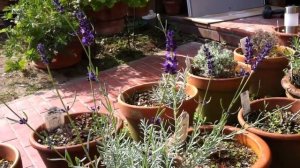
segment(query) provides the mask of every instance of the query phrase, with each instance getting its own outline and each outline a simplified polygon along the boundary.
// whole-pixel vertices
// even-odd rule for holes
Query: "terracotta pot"
[[[258,136],[254,134],[247,131],[245,131],[245,132],[241,134],[237,134],[234,138],[239,142],[236,143],[239,143],[249,148],[257,155],[257,159],[255,163],[250,167],[253,168],[266,168],[270,167],[271,159],[271,153],[270,149],[264,140],[263,140]],[[225,134],[229,134],[233,132],[234,131],[239,131],[240,129],[235,127],[227,126],[225,126],[223,132]],[[201,131],[210,133],[212,131],[213,127],[214,126],[209,125],[205,125],[200,127]]]
[[[289,98],[300,99],[300,89],[293,85],[290,80],[290,76],[288,75],[286,75],[282,78],[281,83],[282,87],[284,88],[286,92],[286,96]]]
[[[8,144],[0,143],[0,158],[4,158],[6,160],[13,162],[11,168],[20,168],[24,167],[22,165],[21,157],[19,151],[13,146]]]
[[[173,121],[174,115],[173,110],[169,108],[164,106],[160,107],[159,106],[147,107],[132,105],[129,104],[124,101],[125,98],[125,101],[129,97],[135,93],[139,91],[144,91],[152,89],[153,87],[157,85],[157,83],[158,82],[148,83],[132,87],[122,92],[118,97],[118,106],[120,109],[121,114],[125,117],[128,122],[128,124],[132,138],[136,140],[139,140],[141,136],[140,125],[142,119],[145,119],[150,121],[154,119],[157,115],[157,114],[163,110],[164,110],[160,117],[162,120],[167,121],[167,125],[169,124],[168,123]],[[190,121],[190,125],[192,124],[194,113],[198,104],[197,101],[197,97],[198,93],[197,88],[191,85],[187,85],[186,89],[186,93],[190,96],[189,99],[184,101],[179,108],[179,112],[178,115],[181,115],[180,114],[183,110],[189,113]]]
[[[300,35],[299,33],[297,34],[284,33],[285,27],[283,26],[279,26],[281,27],[276,27],[274,28],[276,36],[277,36],[279,44],[284,46],[288,46],[291,47],[292,45],[292,40],[293,38],[298,36]]]
[[[166,14],[171,15],[176,15],[180,13],[181,8],[182,0],[163,0],[163,2],[165,9]]]
[[[49,147],[45,145],[43,145],[37,142],[38,138],[38,136],[33,132],[30,137],[29,141],[33,148],[37,150],[41,157],[46,167],[52,168],[68,167],[67,163],[64,161],[51,161],[47,159],[49,158],[60,158],[58,154],[53,150],[49,149]],[[80,159],[81,159],[86,156],[85,155],[84,151],[81,144],[77,144],[77,145],[66,146],[60,147],[54,147],[56,150],[64,156],[65,155],[65,151],[69,151],[68,152],[74,162],[76,156]],[[90,141],[89,143],[85,142],[82,144],[86,147],[88,144],[89,146],[89,153],[91,158],[94,158],[95,155],[97,155],[97,149],[96,145],[100,143],[98,142],[101,141],[101,137],[96,140]],[[78,113],[70,114],[70,116],[73,120],[76,117],[85,113],[93,113],[91,112],[81,112],[83,113]],[[41,124],[35,131],[39,132],[46,129],[45,124]],[[122,121],[117,118],[118,122],[117,127],[117,131],[119,131],[122,127]],[[65,118],[66,123],[69,123],[68,117],[66,115]],[[106,114],[99,113],[99,115],[104,115]]]
[[[61,69],[73,66],[74,65],[75,65],[81,61],[82,53],[83,55],[83,49],[79,41],[75,40],[71,42],[63,49],[63,50],[53,57],[52,61],[49,65],[50,69]],[[43,69],[47,69],[47,68],[44,63],[42,63],[39,59],[38,61],[34,61],[34,65],[36,68]]]
[[[205,95],[207,89],[206,102],[203,106],[201,113],[205,117],[207,122],[211,122],[213,123],[221,118],[221,116],[224,110],[223,109],[227,110],[235,94],[242,82],[243,77],[228,78],[214,78],[212,79],[204,77],[197,76],[190,73],[188,73],[188,83],[198,88],[199,93],[200,101],[203,102]],[[241,104],[239,98],[233,105],[229,112],[230,112],[229,118],[228,122],[233,123],[237,122],[236,119],[236,113]],[[222,102],[222,106],[221,104],[220,100]],[[243,80],[246,81],[246,78]],[[208,87],[209,84],[209,89]],[[210,80],[210,84],[209,83]]]
[[[87,15],[90,19],[94,26],[96,33],[100,35],[111,35],[116,34],[122,32],[125,26],[125,21],[124,19],[127,13],[128,8],[127,4],[126,4],[122,2],[117,2],[112,8],[104,7],[97,11],[87,10]]]
[[[273,160],[271,166],[273,168],[280,168],[299,167],[300,162],[299,157],[300,159],[300,134],[286,134],[270,133],[251,126],[244,120],[243,115],[244,112],[242,108],[239,112],[238,117],[239,123],[249,131],[259,136],[266,141],[270,148],[272,153]],[[256,111],[260,109],[264,109],[266,103],[268,104],[267,109],[268,110],[276,109],[278,105],[279,106],[285,106],[289,104],[293,103],[289,110],[294,113],[298,112],[300,109],[300,101],[298,100],[279,97],[274,98],[268,98],[256,100],[251,102],[250,106],[252,111]]]
[[[250,81],[249,90],[250,94],[252,94],[259,98],[267,96],[271,97],[278,96],[283,96],[284,94],[284,90],[281,86],[280,82],[284,74],[283,70],[288,67],[288,58],[284,56],[275,57],[277,56],[273,57],[270,57],[263,60],[258,66],[256,70],[253,74]],[[242,48],[238,48],[234,50],[234,60],[244,63],[245,61],[245,56],[241,54],[242,52]],[[282,51],[285,49],[292,50],[291,48],[283,46],[278,46],[277,48]]]

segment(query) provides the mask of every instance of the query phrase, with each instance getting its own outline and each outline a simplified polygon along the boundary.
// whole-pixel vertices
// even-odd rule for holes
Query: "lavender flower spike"
[[[40,43],[37,45],[37,50],[41,58],[41,60],[43,63],[47,65],[47,63],[48,65],[50,61],[49,60],[47,56],[46,55],[46,50],[44,44]]]
[[[203,50],[205,54],[207,62],[208,70],[208,75],[213,76],[214,62],[212,58],[213,58],[212,54],[210,53],[209,48],[207,48],[204,44],[203,49]]]
[[[268,44],[266,44],[264,48],[258,56],[257,55],[256,61],[251,67],[251,69],[255,71],[259,63],[263,61],[265,58],[270,52],[272,48],[272,46],[269,42]]]
[[[174,40],[174,36],[175,34],[173,30],[169,30],[167,31],[166,42],[166,50],[169,51],[175,51],[177,47],[175,42]]]
[[[163,62],[164,72],[166,73],[173,74],[177,74],[178,60],[177,62],[176,56],[173,57],[167,56],[164,63]]]
[[[64,8],[61,4],[59,0],[54,0],[52,1],[54,6],[56,7],[57,11],[60,11],[58,12],[63,13],[64,12]]]
[[[95,73],[91,72],[88,72],[87,75],[89,77],[87,77],[89,81],[97,81],[97,77],[96,77]]]
[[[251,64],[253,57],[253,45],[250,38],[248,37],[246,37],[245,50],[246,50],[245,57],[246,58],[245,61],[246,64]]]
[[[173,74],[177,74],[178,60],[177,62],[176,53],[176,45],[173,38],[174,36],[174,32],[173,30],[169,30],[167,31],[166,42],[166,52],[167,50],[165,62],[163,64],[164,72],[166,73]]]
[[[92,29],[92,27],[86,16],[82,11],[78,10],[75,14],[79,22],[80,31],[79,32],[81,33],[82,37],[82,41],[83,45],[88,46],[92,45],[94,43],[95,37],[94,33]]]

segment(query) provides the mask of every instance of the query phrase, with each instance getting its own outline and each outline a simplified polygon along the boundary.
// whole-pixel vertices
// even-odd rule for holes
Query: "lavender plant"
[[[268,31],[265,31],[261,29],[257,31],[256,31],[252,37],[251,37],[253,45],[253,50],[258,53],[259,52],[263,50],[267,44],[271,46],[271,53],[277,52],[275,47],[278,43],[277,37],[276,37],[275,33],[272,33]]]
[[[207,77],[222,78],[228,78],[232,77],[239,76],[236,72],[237,63],[233,60],[233,52],[227,49],[226,49],[224,45],[216,42],[212,42],[207,44],[202,45],[197,55],[193,58],[192,67],[192,72],[196,75]]]
[[[286,73],[289,74],[292,85],[293,83],[296,87],[300,87],[300,39],[299,37],[295,37],[292,41],[292,45],[294,50],[294,52],[289,52],[285,53],[289,56],[289,69],[286,70]]]

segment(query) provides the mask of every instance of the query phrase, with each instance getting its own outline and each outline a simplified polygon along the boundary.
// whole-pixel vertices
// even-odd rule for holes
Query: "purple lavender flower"
[[[59,0],[54,0],[52,1],[54,6],[56,7],[57,11],[60,11],[58,12],[63,13],[64,12],[64,8],[61,4]]]
[[[253,59],[253,45],[250,38],[248,37],[246,38],[245,49],[246,51],[245,56],[246,58],[245,63],[247,64],[251,64],[251,63]]]
[[[88,72],[87,75],[88,80],[91,81],[97,81],[97,79],[96,75],[92,72]]]
[[[46,55],[46,50],[44,44],[40,43],[37,45],[37,50],[41,58],[41,61],[45,64],[49,64],[50,61],[49,60],[47,56]]]
[[[166,56],[165,62],[163,64],[165,74],[166,73],[172,74],[176,74],[177,72],[178,62],[176,58],[176,56],[170,57],[172,56]]]
[[[264,48],[261,52],[257,57],[255,62],[252,66],[251,64],[251,69],[255,71],[257,68],[258,64],[264,60],[265,58],[270,52],[272,48],[272,46],[269,42],[268,44],[266,44]]]
[[[242,68],[241,67],[239,74],[239,76],[249,76],[250,74],[250,73],[246,71]]]
[[[82,41],[83,45],[88,46],[92,45],[94,42],[95,36],[90,23],[85,15],[82,11],[78,10],[75,14],[79,22],[79,26],[80,28],[79,32],[81,33],[82,37]]]
[[[22,118],[19,120],[19,124],[26,124],[28,121],[28,119]]]
[[[160,126],[162,122],[162,119],[159,117],[156,118],[155,116],[155,118],[151,118],[150,121],[150,123],[156,125]]]
[[[178,62],[176,56],[176,45],[174,39],[173,40],[174,35],[174,31],[173,30],[169,30],[167,31],[166,42],[166,52],[167,50],[165,62],[162,64],[164,69],[164,72],[167,73],[172,74],[176,74],[177,72]]]
[[[214,62],[212,58],[213,58],[213,56],[209,50],[209,48],[207,48],[204,44],[203,49],[203,50],[205,54],[207,62],[208,70],[208,75],[213,76]]]

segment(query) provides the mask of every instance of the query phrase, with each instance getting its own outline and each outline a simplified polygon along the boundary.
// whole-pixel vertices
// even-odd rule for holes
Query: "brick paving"
[[[149,56],[129,63],[125,65],[120,66],[101,72],[100,73],[100,80],[105,82],[108,87],[109,96],[117,111],[116,98],[120,91],[135,85],[154,81],[159,79],[162,73],[161,64],[164,58],[164,52],[160,52],[153,56]],[[0,142],[11,144],[19,149],[24,168],[46,168],[36,150],[32,148],[29,142],[29,137],[31,130],[25,126],[14,123],[6,119],[6,117],[15,118],[4,105],[0,105]],[[48,91],[43,91],[13,101],[8,103],[17,113],[22,114],[22,111],[26,112],[28,116],[30,125],[31,125],[35,128],[44,122],[43,116],[47,109],[54,106],[61,107],[60,102],[53,89]],[[90,93],[89,84],[85,77],[75,79],[63,85],[59,89],[63,96],[66,103],[72,103],[75,90],[77,93],[77,98],[71,112],[77,112],[88,111],[87,107],[91,106],[92,97]],[[178,55],[180,67],[184,67],[185,56],[195,56],[200,46],[200,43],[191,42],[178,47]]]

